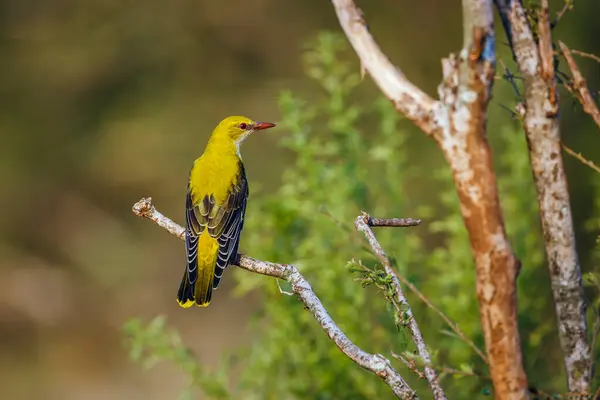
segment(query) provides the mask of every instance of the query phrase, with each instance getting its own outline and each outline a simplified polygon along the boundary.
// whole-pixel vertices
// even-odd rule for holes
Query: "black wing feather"
[[[198,276],[197,263],[197,257],[198,239],[203,229],[195,215],[190,192],[188,189],[186,200],[186,220],[185,243],[187,258],[187,274],[189,283],[193,285],[196,281]]]
[[[230,198],[235,198],[229,203],[232,207],[230,214],[227,218],[227,222],[225,223],[218,238],[219,248],[219,253],[217,259],[213,284],[213,290],[218,288],[224,269],[228,266],[236,262],[238,248],[240,239],[240,235],[243,228],[247,199],[249,194],[248,185],[243,166],[241,166],[241,171],[239,180],[235,190],[231,193]]]
[[[247,199],[249,193],[248,184],[243,166],[240,162],[241,169],[238,181],[233,187],[228,199],[220,207],[215,205],[214,195],[205,196],[199,204],[194,206],[190,190],[187,191],[186,206],[186,222],[185,239],[187,258],[187,277],[192,286],[198,279],[197,256],[199,236],[206,228],[212,237],[217,238],[219,246],[213,282],[213,289],[218,288],[224,269],[236,261],[241,231],[243,228]]]

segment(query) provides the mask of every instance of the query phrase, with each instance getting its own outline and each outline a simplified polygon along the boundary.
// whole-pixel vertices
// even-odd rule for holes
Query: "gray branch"
[[[373,226],[372,221],[377,219],[372,219],[368,214],[364,214],[356,218],[355,222],[355,226],[358,231],[363,232],[373,251],[380,261],[388,275],[392,278],[396,296],[399,304],[406,306],[405,312],[408,317],[408,325],[412,335],[413,340],[417,348],[418,353],[424,364],[424,374],[432,391],[435,400],[445,400],[446,396],[440,384],[438,374],[431,366],[431,358],[416,320],[413,315],[412,310],[404,294],[399,280],[395,273],[394,269],[391,262],[376,237],[370,226]],[[413,226],[411,225],[397,225],[400,226]]]
[[[397,398],[408,400],[418,399],[417,395],[408,385],[401,376],[392,366],[389,360],[380,354],[371,354],[364,351],[354,344],[340,329],[334,322],[306,279],[295,266],[287,264],[278,264],[259,260],[240,254],[237,266],[241,268],[252,272],[285,280],[291,284],[292,290],[300,299],[321,326],[327,335],[344,354],[361,367],[372,372],[381,378],[391,389]],[[133,205],[132,211],[138,216],[149,219],[172,234],[180,239],[184,239],[184,228],[159,212],[152,203],[151,198],[143,198]]]
[[[363,18],[362,13],[354,4],[353,0],[333,0],[332,2],[335,8],[340,24],[360,59],[362,65],[371,76],[383,93],[390,99],[397,109],[417,125],[426,133],[436,138],[439,130],[439,104],[419,88],[410,82],[406,77],[387,57],[379,47],[370,34],[366,22]]]
[[[442,62],[443,81],[438,90],[440,101],[432,100],[408,81],[395,65],[390,62],[369,33],[366,22],[352,0],[332,0],[340,24],[363,65],[383,93],[395,104],[396,108],[437,141],[451,168],[460,203],[463,220],[468,231],[476,266],[477,290],[482,328],[486,345],[495,395],[499,399],[524,399],[528,397],[527,378],[523,366],[517,319],[516,284],[519,262],[513,253],[507,237],[499,201],[491,151],[486,139],[487,108],[495,74],[495,44],[492,0],[462,0],[464,35],[463,48],[458,56],[453,54]]]
[[[561,346],[563,352],[569,390],[578,393],[588,393],[591,375],[591,355],[587,337],[586,308],[583,292],[581,273],[577,254],[568,187],[561,150],[558,94],[556,84],[547,0],[543,0],[539,14],[538,43],[534,40],[533,34],[520,1],[512,0],[509,16],[515,56],[524,79],[525,103],[522,108],[524,128],[529,146],[530,159],[537,191],[537,195],[554,298]]]
[[[421,223],[421,219],[403,218],[377,218],[369,217],[368,225],[372,227],[407,227],[416,226]]]
[[[576,95],[585,112],[590,115],[598,127],[600,129],[600,109],[596,106],[595,101],[582,74],[573,58],[571,51],[563,42],[559,41],[559,46],[571,71],[573,80],[573,88],[576,92]]]

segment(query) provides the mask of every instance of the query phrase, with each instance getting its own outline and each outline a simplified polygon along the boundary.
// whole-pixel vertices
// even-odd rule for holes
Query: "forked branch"
[[[392,366],[389,360],[380,354],[370,354],[356,346],[341,330],[334,322],[306,279],[295,266],[287,264],[278,264],[259,260],[240,254],[237,266],[248,271],[285,280],[290,283],[293,292],[298,296],[305,306],[309,310],[328,336],[343,353],[361,367],[372,372],[381,378],[399,399],[413,400],[418,398],[416,394],[408,385],[401,376]],[[159,212],[152,203],[151,198],[143,198],[135,204],[132,209],[135,215],[149,219],[172,234],[180,239],[184,239],[184,228]]]
[[[576,91],[577,97],[585,112],[591,116],[599,129],[600,127],[600,111],[596,105],[585,80],[574,59],[569,48],[561,41],[558,42],[563,55],[566,60],[573,77],[573,86]]]
[[[440,384],[438,374],[431,366],[432,363],[430,355],[417,322],[413,315],[412,310],[403,292],[401,285],[390,260],[372,231],[371,226],[377,226],[372,222],[377,222],[381,223],[379,226],[413,226],[419,224],[415,221],[411,224],[399,224],[395,225],[387,224],[383,224],[381,222],[391,220],[384,220],[371,218],[368,214],[365,213],[355,219],[355,226],[358,231],[363,232],[373,251],[383,266],[387,274],[393,278],[393,285],[398,303],[404,305],[406,314],[408,318],[408,325],[414,342],[417,348],[418,353],[424,364],[424,374],[432,391],[435,400],[445,400],[446,396]]]

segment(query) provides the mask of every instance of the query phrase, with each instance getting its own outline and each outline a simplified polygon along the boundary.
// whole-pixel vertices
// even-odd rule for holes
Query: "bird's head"
[[[221,121],[212,135],[217,135],[221,138],[231,140],[238,145],[251,133],[258,130],[262,130],[274,127],[275,124],[267,122],[259,122],[243,116],[230,116]]]

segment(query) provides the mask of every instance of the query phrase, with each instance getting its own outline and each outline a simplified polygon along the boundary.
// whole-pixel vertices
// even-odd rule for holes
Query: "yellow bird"
[[[178,305],[186,308],[196,304],[202,307],[208,306],[211,300],[212,290],[218,288],[224,269],[236,261],[240,236],[243,227],[248,191],[248,184],[240,153],[240,145],[247,136],[257,130],[272,128],[275,124],[267,122],[258,122],[242,116],[232,116],[225,119],[215,128],[201,157],[196,159],[190,172],[186,202],[186,219],[185,242],[187,257],[187,266],[177,296]]]

